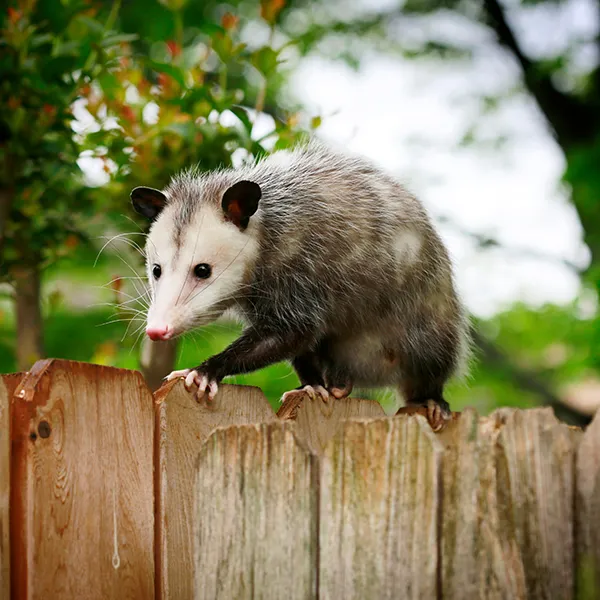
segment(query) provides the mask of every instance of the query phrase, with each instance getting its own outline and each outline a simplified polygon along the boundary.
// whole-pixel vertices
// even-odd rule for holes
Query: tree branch
[[[495,32],[501,45],[511,52],[522,69],[524,80],[527,87],[536,100],[541,110],[554,130],[559,144],[565,150],[579,143],[590,141],[594,135],[600,118],[594,107],[575,97],[563,93],[556,89],[551,80],[550,75],[541,73],[534,63],[525,55],[508,22],[503,9],[498,0],[483,0],[483,6],[488,18],[489,24]]]
[[[14,194],[13,194],[12,190],[5,188],[0,190],[0,266],[2,266],[4,261],[3,262],[5,239],[7,226]]]
[[[508,376],[515,384],[539,397],[545,405],[551,406],[559,419],[572,425],[585,426],[591,421],[590,417],[582,414],[568,406],[553,392],[549,388],[543,380],[535,373],[521,369],[512,363],[506,354],[476,329],[472,328],[471,333],[474,341],[482,352],[486,361],[498,368]]]

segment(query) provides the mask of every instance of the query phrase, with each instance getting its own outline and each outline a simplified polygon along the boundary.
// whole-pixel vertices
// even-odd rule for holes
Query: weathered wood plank
[[[379,402],[354,398],[338,400],[331,397],[327,403],[319,397],[313,400],[305,393],[298,393],[282,404],[276,415],[283,420],[291,420],[295,422],[297,435],[303,440],[314,453],[321,454],[329,441],[333,437],[342,429],[344,420],[352,418],[374,418],[386,416]]]
[[[194,509],[196,513],[195,534],[195,599],[304,599],[316,598],[317,576],[317,550],[318,470],[316,457],[301,445],[293,434],[293,424],[275,422],[267,424],[232,427],[215,431],[201,451],[198,469],[197,494]]]
[[[10,405],[8,393],[2,377],[0,377],[0,598],[6,599],[10,598],[10,540],[9,536],[10,530],[9,524],[10,514],[9,510],[10,502]]]
[[[577,452],[576,467],[577,492],[576,505],[577,574],[577,597],[583,600],[588,600],[600,598],[600,410],[583,436]]]
[[[184,600],[193,598],[194,572],[193,547],[193,525],[194,485],[197,460],[202,445],[216,427],[222,426],[275,421],[276,417],[264,395],[257,387],[222,385],[213,402],[197,401],[193,395],[185,390],[184,383],[180,380],[167,384],[156,393],[156,433],[155,442],[157,446],[156,490],[157,540],[157,586],[162,599]]]
[[[466,410],[454,427],[439,437],[447,445],[444,457],[444,480],[442,498],[442,588],[444,598],[455,600],[474,597],[506,600],[532,598],[571,598],[573,594],[573,517],[574,452],[580,433],[558,422],[550,409],[528,410],[500,409],[487,418],[479,419],[474,411]]]
[[[44,370],[32,369],[15,391],[12,419],[11,526],[12,597],[34,599],[60,598],[121,599],[154,598],[153,429],[153,400],[139,373],[67,361],[54,361]]]
[[[515,561],[504,555],[496,540],[496,535],[499,528],[496,488],[495,447],[503,424],[513,413],[515,409],[505,409],[495,412],[488,418],[480,418],[474,410],[466,409],[454,423],[438,437],[447,446],[443,458],[443,482],[441,514],[441,586],[443,598],[450,600],[461,600],[469,598],[508,599],[523,597],[525,592],[524,577],[521,568],[514,570]]]
[[[506,569],[505,586],[511,585],[511,595],[502,597],[557,600],[574,598],[574,526],[575,452],[580,433],[557,421],[551,408],[513,412],[507,419],[498,436],[495,455],[498,520],[498,529],[493,532]]]
[[[321,468],[319,597],[323,599],[358,599],[435,598],[437,594],[438,540],[438,500],[441,482],[440,468],[443,448],[422,416],[398,416],[391,418],[346,422],[340,434],[331,440],[324,452]]]

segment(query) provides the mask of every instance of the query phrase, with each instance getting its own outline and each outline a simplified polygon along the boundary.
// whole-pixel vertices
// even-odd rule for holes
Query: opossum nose
[[[161,341],[167,340],[172,336],[173,330],[169,325],[166,325],[162,327],[150,327],[150,326],[146,328],[146,333],[151,340],[156,341]]]

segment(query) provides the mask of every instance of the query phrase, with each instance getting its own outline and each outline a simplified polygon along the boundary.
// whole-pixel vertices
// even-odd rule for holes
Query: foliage
[[[575,40],[554,56],[526,57],[517,36],[496,0],[471,2],[419,0],[373,6],[343,0],[308,2],[304,0],[231,0],[226,5],[216,0],[113,0],[11,0],[10,7],[1,14],[0,54],[0,279],[8,280],[12,270],[25,264],[46,267],[44,310],[48,354],[130,367],[139,365],[134,336],[128,336],[127,306],[136,288],[121,286],[130,267],[137,272],[143,261],[126,244],[137,244],[134,234],[121,246],[114,242],[95,264],[99,237],[132,230],[128,193],[136,184],[162,188],[174,172],[197,163],[202,170],[240,162],[292,143],[307,129],[321,124],[319,115],[311,119],[282,94],[294,58],[316,52],[358,68],[370,49],[411,58],[466,61],[493,38],[523,69],[520,85],[481,98],[482,114],[463,136],[463,143],[481,143],[477,126],[513,94],[528,93],[537,101],[567,156],[566,178],[593,258],[581,293],[596,307],[600,283],[600,238],[598,160],[600,121],[598,68],[576,71],[577,48],[595,40]],[[524,370],[555,390],[600,368],[600,329],[596,310],[582,311],[582,300],[570,306],[533,309],[518,305],[477,326],[489,340],[504,350],[513,367]],[[523,391],[512,370],[480,356],[468,385],[454,384],[449,398],[456,408],[475,402],[483,413],[500,404],[533,405],[540,401],[536,393]],[[177,363],[182,368],[222,349],[238,330],[214,326],[182,344]],[[278,365],[237,380],[262,386],[272,401],[297,382],[288,365]],[[5,300],[0,299],[0,370],[14,370],[14,317]],[[78,163],[84,158],[102,165],[106,182],[96,188],[86,183]],[[115,323],[107,306],[88,307],[80,298],[92,294],[98,300],[117,303]],[[532,5],[555,6],[553,0],[525,1],[510,5],[510,11],[530,10]],[[74,124],[74,114],[83,119],[86,129]],[[449,17],[455,27],[437,26]],[[108,288],[94,289],[110,280]],[[68,289],[62,298],[56,289]]]
[[[2,164],[0,183],[3,193],[4,213],[8,217],[3,232],[2,276],[7,279],[13,267],[25,264],[45,264],[73,250],[84,233],[82,225],[85,217],[93,210],[77,164],[79,149],[72,132],[72,104],[91,81],[112,69],[119,54],[119,44],[130,37],[113,32],[114,13],[104,22],[95,18],[98,10],[93,3],[64,3],[57,1],[34,2],[22,0],[3,13],[0,65],[0,122],[2,127],[0,153]]]
[[[267,153],[265,143],[278,149],[293,143],[301,134],[292,115],[286,120],[276,119],[271,130],[257,139],[253,133],[255,121],[262,114],[267,88],[274,92],[280,84],[280,54],[267,43],[251,49],[239,39],[238,18],[230,13],[223,14],[219,23],[199,21],[188,27],[183,15],[176,12],[174,17],[176,39],[142,39],[125,49],[119,70],[101,75],[89,89],[86,98],[86,109],[97,122],[97,131],[87,134],[84,139],[86,149],[105,160],[105,168],[112,176],[111,186],[102,192],[122,203],[132,186],[141,184],[162,188],[176,171],[197,164],[202,170],[231,165],[235,156],[239,162]],[[122,204],[114,207],[122,212]]]

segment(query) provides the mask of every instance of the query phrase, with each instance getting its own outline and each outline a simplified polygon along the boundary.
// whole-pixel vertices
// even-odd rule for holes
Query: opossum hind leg
[[[460,344],[459,331],[453,328],[443,327],[432,318],[429,327],[421,327],[413,332],[410,346],[403,349],[400,362],[401,374],[400,386],[407,404],[424,406],[427,410],[427,417],[433,431],[441,431],[451,419],[451,413],[449,405],[443,397],[444,386],[454,371],[457,363]]]
[[[417,405],[424,406],[427,411],[427,419],[433,431],[437,432],[443,430],[452,415],[449,404],[443,399],[443,384],[436,384],[424,386],[420,384],[415,385],[415,381],[404,381],[401,386],[401,390],[405,398],[407,405]]]
[[[329,392],[325,387],[323,376],[317,355],[313,352],[307,352],[296,357],[292,360],[292,364],[297,374],[301,384],[299,388],[284,393],[281,399],[282,403],[286,402],[299,394],[308,394],[310,398],[314,400],[318,396],[326,403],[329,399]]]

